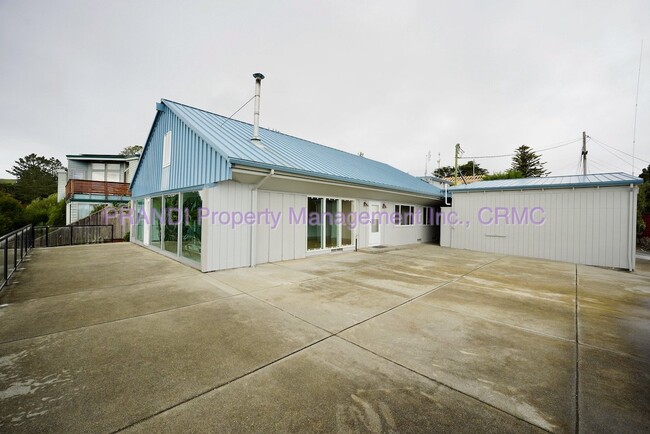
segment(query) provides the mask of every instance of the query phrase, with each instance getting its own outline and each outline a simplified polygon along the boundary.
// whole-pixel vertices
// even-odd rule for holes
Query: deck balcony
[[[118,182],[112,182],[72,179],[66,183],[66,199],[69,200],[74,197],[81,196],[94,199],[111,200],[119,199],[131,196],[128,183]]]

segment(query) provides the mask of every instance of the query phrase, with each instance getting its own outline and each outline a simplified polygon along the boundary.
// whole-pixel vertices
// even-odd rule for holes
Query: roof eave
[[[312,172],[298,169],[246,160],[232,159],[230,164],[237,166],[260,169],[271,169],[294,175],[299,175],[314,179],[330,181],[335,181],[355,186],[372,187],[392,192],[413,195],[435,199],[440,199],[445,197],[442,191],[438,194],[415,190],[409,190],[395,186],[384,184],[368,182],[338,176]]]

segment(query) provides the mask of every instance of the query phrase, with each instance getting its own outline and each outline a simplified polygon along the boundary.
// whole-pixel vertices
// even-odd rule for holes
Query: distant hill
[[[17,180],[15,179],[0,179],[0,184],[15,184]]]

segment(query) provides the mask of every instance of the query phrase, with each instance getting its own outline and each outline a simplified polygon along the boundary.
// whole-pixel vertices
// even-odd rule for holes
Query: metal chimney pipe
[[[263,74],[259,73],[256,73],[252,75],[255,79],[255,95],[254,112],[254,116],[253,135],[252,140],[258,142],[260,141],[259,134],[259,118],[260,104],[261,84],[261,80],[265,78]]]

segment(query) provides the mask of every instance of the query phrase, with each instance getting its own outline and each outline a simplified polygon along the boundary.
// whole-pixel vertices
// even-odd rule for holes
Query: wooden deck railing
[[[72,179],[68,181],[66,188],[66,198],[70,198],[73,194],[83,194],[102,195],[107,196],[111,195],[116,196],[130,196],[129,183],[96,181]]]

